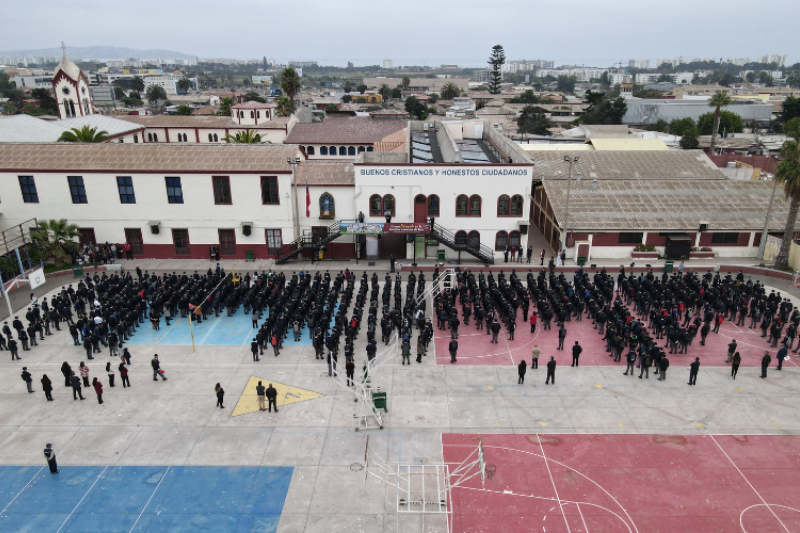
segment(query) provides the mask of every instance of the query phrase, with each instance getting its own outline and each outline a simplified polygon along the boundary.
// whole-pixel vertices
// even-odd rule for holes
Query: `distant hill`
[[[131,58],[136,58],[144,60],[152,60],[160,58],[167,59],[191,59],[197,56],[169,50],[157,49],[134,49],[122,47],[107,46],[67,47],[66,51],[69,58],[75,60],[121,60]],[[63,51],[59,47],[41,49],[0,51],[0,56],[22,57],[39,56],[53,56],[60,57]]]

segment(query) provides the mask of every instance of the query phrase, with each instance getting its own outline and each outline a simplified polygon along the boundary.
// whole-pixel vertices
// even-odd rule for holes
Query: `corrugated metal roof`
[[[579,162],[573,165],[573,176],[580,171],[583,178],[604,180],[693,178],[698,179],[725,179],[724,173],[700,150],[680,151],[593,151],[585,152],[564,150],[557,152],[546,151],[529,153],[529,157],[534,160],[534,178],[544,174],[545,179],[566,179],[569,171],[569,166],[564,160],[565,156],[579,156]]]
[[[615,150],[624,151],[666,151],[670,149],[666,145],[661,139],[640,139],[638,138],[624,139],[591,138],[590,142],[596,150],[603,151]]]

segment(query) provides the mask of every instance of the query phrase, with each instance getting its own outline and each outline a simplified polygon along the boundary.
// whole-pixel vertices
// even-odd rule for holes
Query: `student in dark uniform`
[[[52,443],[47,443],[44,451],[44,455],[46,459],[49,469],[52,474],[60,473],[60,470],[58,468],[55,451],[52,448]]]
[[[688,385],[696,385],[697,375],[699,371],[700,363],[699,357],[697,357],[694,362],[690,364],[690,375]]]
[[[550,383],[551,379],[553,384],[555,384],[555,377],[556,361],[552,355],[550,360],[547,364],[547,372],[546,385]]]
[[[527,364],[525,360],[524,359],[519,363],[518,368],[518,373],[519,375],[518,384],[524,384],[524,379],[526,372],[527,368]]]
[[[259,361],[259,350],[260,346],[256,338],[253,338],[253,339],[250,346],[253,357],[253,361]],[[263,355],[263,347],[261,350],[261,354]]]
[[[271,382],[266,390],[266,395],[268,402],[268,408],[269,412],[272,412],[273,405],[275,408],[275,412],[278,412],[276,401],[277,397],[277,390],[273,387]]]
[[[449,351],[451,358],[451,363],[456,363],[457,361],[458,341],[454,339],[452,339],[449,343]]]
[[[582,352],[582,348],[577,340],[572,348],[572,366],[574,367],[579,366],[579,357]]]
[[[221,386],[220,383],[217,383],[214,389],[217,397],[217,402],[216,406],[219,406],[220,408],[224,408],[223,402],[224,400],[224,390]]]
[[[765,354],[762,359],[761,362],[761,378],[766,378],[767,376],[767,370],[771,362],[771,357],[769,353],[770,352],[765,352]]]

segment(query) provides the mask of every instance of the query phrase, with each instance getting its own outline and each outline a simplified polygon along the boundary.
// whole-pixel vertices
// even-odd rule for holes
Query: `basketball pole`
[[[9,320],[12,320],[14,316],[9,294],[6,290],[4,286],[4,282],[0,273],[0,290],[6,302],[8,308],[9,316]]]
[[[202,307],[205,303],[219,288],[232,273],[227,273],[221,280],[214,289],[205,296],[202,303],[195,307],[195,309],[189,313],[189,319],[190,333],[192,344],[193,352],[196,352],[195,341],[193,333],[193,318],[194,314],[199,308],[201,311],[201,317],[202,315]],[[10,309],[10,303],[9,306]]]

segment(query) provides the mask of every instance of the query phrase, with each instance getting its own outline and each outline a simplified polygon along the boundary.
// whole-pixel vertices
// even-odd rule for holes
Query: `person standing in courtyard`
[[[164,382],[168,379],[165,376],[163,371],[160,366],[160,362],[158,358],[158,354],[155,354],[151,362],[151,365],[153,369],[153,380],[158,381],[157,377],[161,377]]]
[[[277,414],[278,411],[276,402],[277,398],[277,391],[270,382],[269,385],[265,392],[268,402],[268,411],[272,412],[273,405]]]
[[[217,400],[217,404],[215,405],[221,407],[219,408],[224,408],[223,402],[224,398],[224,390],[221,386],[220,383],[217,383],[214,389],[216,394]]]
[[[627,355],[626,359],[627,363],[626,372],[622,375],[629,375],[633,376],[635,373],[635,366],[637,355],[634,350],[630,350]]]
[[[92,386],[94,389],[97,396],[98,401],[99,405],[104,403],[102,398],[103,390],[102,383],[95,377],[92,382]]]
[[[767,370],[771,362],[771,357],[768,350],[762,358],[761,363],[761,377],[762,379],[767,377]]]
[[[451,358],[451,363],[456,363],[457,361],[458,341],[454,339],[452,339],[449,343],[449,351]]]
[[[256,338],[253,338],[251,344],[250,344],[252,356],[253,356],[253,361],[255,362],[259,361],[259,352],[260,346]],[[263,355],[263,349],[261,349],[261,355]]]
[[[665,354],[658,361],[658,365],[659,375],[658,380],[662,381],[666,379],[666,372],[669,366],[669,361]]]
[[[260,411],[265,411],[266,409],[265,404],[266,406],[266,389],[263,385],[261,381],[259,381],[256,390],[259,408]]]
[[[699,357],[696,357],[695,361],[690,364],[690,373],[688,385],[696,385],[696,381],[700,366],[700,361]]]
[[[547,364],[547,368],[546,385],[549,384],[551,380],[554,385],[555,383],[555,378],[556,362],[553,356],[551,356],[550,360]]]
[[[47,401],[53,401],[52,394],[51,395],[52,389],[52,383],[46,374],[41,378],[42,387],[46,397]]]
[[[124,388],[130,387],[130,383],[129,380],[127,367],[121,362],[118,368],[120,374],[121,382]]]
[[[65,361],[61,367],[61,371],[64,376],[65,380],[65,387],[71,387],[71,381],[70,379],[73,374],[73,372],[70,365]]]
[[[532,359],[531,368],[534,369],[538,369],[538,360],[541,354],[541,350],[536,343],[533,348],[531,353]]]
[[[106,366],[106,370],[109,381],[109,387],[114,387],[114,385],[115,375],[110,362],[108,362]]]
[[[577,367],[579,363],[579,357],[582,352],[582,348],[577,340],[572,348],[572,367]]]
[[[558,350],[563,350],[564,348],[564,344],[567,333],[567,331],[563,323],[562,322],[559,326],[558,335]]]
[[[728,344],[728,350],[727,354],[726,363],[730,363],[732,362],[732,358],[737,348],[737,343],[735,339],[732,339],[732,342]]]
[[[87,389],[90,385],[89,378],[89,369],[82,360],[79,365],[79,371],[81,378],[83,382],[83,387]]]
[[[56,454],[52,447],[52,443],[47,443],[43,453],[45,457],[51,474],[55,474],[60,473],[57,463]]]
[[[354,375],[355,366],[353,358],[348,358],[346,364],[346,373],[347,383],[348,387],[355,384]],[[410,360],[409,363],[410,365]]]
[[[784,359],[788,356],[788,347],[784,344],[778,351],[776,355],[778,362],[777,370],[782,372],[782,367]]]
[[[536,328],[538,320],[538,315],[536,311],[534,311],[530,316],[529,320],[530,328],[530,333],[535,333]]]
[[[22,380],[26,383],[26,385],[28,393],[32,393],[34,392],[32,388],[32,378],[31,374],[27,371],[27,367],[23,367],[21,375]]]
[[[736,377],[741,361],[741,357],[739,352],[736,352],[733,357],[732,360],[732,368],[731,375],[735,381]]]
[[[527,368],[527,365],[525,360],[524,359],[519,363],[518,368],[518,373],[519,377],[518,380],[518,384],[524,384],[524,380]]]

